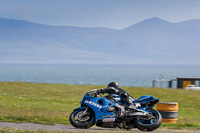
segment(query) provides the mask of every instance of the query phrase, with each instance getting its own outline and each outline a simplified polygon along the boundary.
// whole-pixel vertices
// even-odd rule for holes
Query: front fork
[[[89,106],[88,108],[88,105],[82,114],[83,116],[86,115],[86,111],[87,113]]]

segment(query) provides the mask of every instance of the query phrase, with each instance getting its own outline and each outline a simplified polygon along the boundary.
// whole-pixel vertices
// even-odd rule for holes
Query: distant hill
[[[115,64],[156,63],[200,63],[200,19],[193,20],[176,23],[172,23],[158,18],[151,18],[143,21],[121,30],[117,30],[101,27],[89,28],[65,26],[52,26],[34,23],[28,21],[0,18],[0,63],[60,63],[103,64]]]

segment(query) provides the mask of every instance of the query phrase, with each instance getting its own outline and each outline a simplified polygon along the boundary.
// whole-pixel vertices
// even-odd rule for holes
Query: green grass
[[[80,106],[80,101],[85,93],[85,92],[90,90],[95,89],[105,88],[105,86],[77,85],[53,84],[24,83],[20,82],[0,82],[0,121],[9,122],[16,122],[14,123],[23,122],[27,122],[45,124],[69,124],[69,116],[73,109]],[[162,127],[179,128],[189,128],[200,129],[200,91],[185,90],[167,89],[152,88],[136,87],[122,87],[135,98],[138,98],[142,95],[151,95],[155,97],[160,99],[161,102],[179,102],[179,122],[176,124],[162,124]]]

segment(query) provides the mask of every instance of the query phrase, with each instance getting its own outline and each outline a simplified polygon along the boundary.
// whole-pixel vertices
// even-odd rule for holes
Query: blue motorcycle
[[[129,130],[133,128],[137,128],[142,131],[152,131],[156,129],[160,126],[162,122],[162,118],[159,112],[153,109],[154,105],[160,100],[151,96],[145,95],[134,101],[133,102],[135,106],[135,109],[132,109],[128,108],[127,103],[123,103],[119,95],[115,94],[111,94],[101,97],[103,96],[96,94],[97,90],[93,90],[91,91],[86,93],[82,99],[81,103],[81,107],[76,108],[71,114],[69,120],[70,118],[70,123],[76,128],[86,129],[91,127],[95,124],[100,127],[111,128],[116,128],[116,127],[125,129]]]

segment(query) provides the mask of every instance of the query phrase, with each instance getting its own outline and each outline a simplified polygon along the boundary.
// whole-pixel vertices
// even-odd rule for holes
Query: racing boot
[[[129,105],[128,108],[132,110],[136,110],[137,109],[135,105],[131,99],[128,100]]]
[[[132,110],[136,110],[137,109],[134,104],[131,104],[127,107]]]

